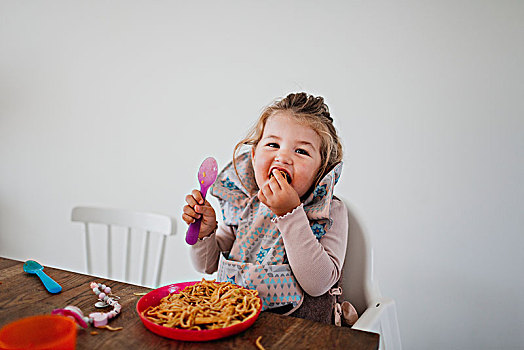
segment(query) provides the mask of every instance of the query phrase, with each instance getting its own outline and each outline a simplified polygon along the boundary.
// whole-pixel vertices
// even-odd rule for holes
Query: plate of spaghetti
[[[219,282],[203,280],[173,284],[158,288],[144,295],[137,303],[136,310],[144,326],[151,331],[161,336],[173,339],[187,341],[208,341],[233,335],[243,331],[251,326],[259,316],[262,304],[257,291],[244,288],[228,282]]]

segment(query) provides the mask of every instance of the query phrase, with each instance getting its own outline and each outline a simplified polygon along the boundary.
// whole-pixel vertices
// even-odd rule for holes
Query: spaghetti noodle
[[[167,327],[194,330],[225,328],[243,322],[249,318],[256,315],[261,306],[257,291],[242,288],[229,282],[218,282],[202,279],[202,281],[186,287],[177,294],[171,294],[161,299],[160,304],[154,307],[150,306],[143,312],[143,316],[152,322]]]

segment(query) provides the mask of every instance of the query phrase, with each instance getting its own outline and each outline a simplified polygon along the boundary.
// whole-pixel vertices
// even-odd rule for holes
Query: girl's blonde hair
[[[312,188],[315,188],[319,181],[337,164],[342,161],[343,154],[341,142],[333,125],[333,119],[331,118],[328,106],[324,102],[324,98],[320,96],[316,97],[303,92],[298,93],[292,93],[268,106],[263,111],[257,122],[249,131],[245,138],[236,144],[233,154],[233,163],[238,176],[236,160],[243,146],[247,146],[256,147],[262,137],[267,120],[273,115],[278,112],[289,112],[300,123],[312,128],[319,136],[321,140],[320,153],[322,162]]]

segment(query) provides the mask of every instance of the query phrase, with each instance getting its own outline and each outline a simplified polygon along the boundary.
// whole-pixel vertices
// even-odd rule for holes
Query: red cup
[[[70,349],[75,349],[77,332],[76,328],[76,324],[71,318],[55,315],[40,315],[25,318],[18,320],[4,326],[0,331],[0,349],[4,350],[23,349],[36,349],[40,350],[47,349],[59,349],[63,350]]]

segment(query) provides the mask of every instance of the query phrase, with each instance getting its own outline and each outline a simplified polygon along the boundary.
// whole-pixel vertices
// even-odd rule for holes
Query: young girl
[[[263,309],[331,324],[334,298],[328,291],[339,281],[346,251],[348,224],[347,211],[343,203],[332,194],[341,172],[342,147],[327,106],[322,97],[316,97],[303,93],[293,93],[266,108],[247,137],[236,145],[232,160],[219,175],[210,193],[218,198],[224,216],[221,225],[217,223],[215,210],[197,189],[186,197],[182,218],[188,224],[202,217],[199,240],[191,249],[191,258],[198,272],[217,273],[217,281],[228,281],[258,291],[263,303]],[[242,146],[251,146],[248,152],[239,154]]]

